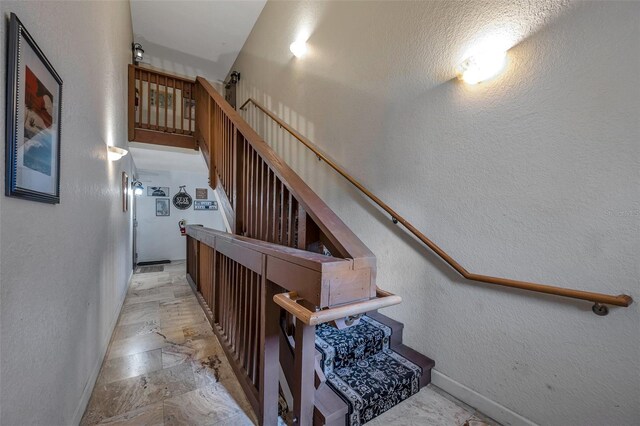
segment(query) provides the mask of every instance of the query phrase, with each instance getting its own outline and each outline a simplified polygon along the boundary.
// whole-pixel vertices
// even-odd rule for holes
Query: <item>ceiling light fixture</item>
[[[290,48],[291,53],[298,58],[299,58],[305,55],[307,51],[307,45],[305,40],[298,40],[291,43]]]
[[[109,161],[117,161],[128,154],[128,150],[113,146],[108,146],[108,157]]]
[[[483,52],[468,58],[456,68],[456,72],[459,79],[464,81],[469,84],[477,84],[492,78],[502,71],[506,63],[506,51],[494,51],[492,52]]]

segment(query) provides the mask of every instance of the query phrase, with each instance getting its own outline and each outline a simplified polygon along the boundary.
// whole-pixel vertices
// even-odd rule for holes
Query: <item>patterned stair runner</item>
[[[317,327],[315,345],[322,355],[323,371],[329,385],[349,406],[348,425],[358,426],[376,417],[419,391],[420,378],[422,373],[421,368],[389,348],[391,328],[367,316],[363,316],[358,324],[343,330],[339,330],[326,324]]]

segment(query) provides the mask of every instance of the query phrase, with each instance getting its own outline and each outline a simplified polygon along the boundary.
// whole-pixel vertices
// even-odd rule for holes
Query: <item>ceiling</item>
[[[200,151],[178,148],[132,142],[129,142],[129,149],[135,164],[138,171],[185,171],[202,174],[208,176],[208,169]]]
[[[134,37],[134,41],[142,43],[146,54],[161,58],[154,63],[185,61],[190,55],[195,62],[208,61],[209,74],[216,79],[224,79],[229,71],[262,10],[267,0],[194,1],[182,0],[165,1],[133,0],[130,4]],[[182,64],[187,67],[192,64]]]

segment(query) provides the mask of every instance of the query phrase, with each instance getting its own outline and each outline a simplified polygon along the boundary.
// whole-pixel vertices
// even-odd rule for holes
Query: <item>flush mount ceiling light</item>
[[[132,47],[133,55],[133,61],[136,65],[143,60],[144,51],[140,43],[133,43]]]
[[[142,182],[139,181],[139,180],[134,180],[131,185],[134,193],[134,195],[139,196],[143,194],[144,187],[143,186]]]
[[[493,51],[491,52],[483,52],[470,57],[463,62],[456,68],[456,72],[459,79],[473,85],[490,79],[500,73],[503,69],[506,63],[506,51]]]
[[[291,53],[298,58],[299,58],[305,55],[307,51],[307,45],[305,40],[298,40],[292,43],[291,42],[290,49]]]
[[[108,146],[108,157],[109,161],[117,161],[121,159],[123,157],[127,155],[128,151],[124,149],[118,147],[112,146]]]

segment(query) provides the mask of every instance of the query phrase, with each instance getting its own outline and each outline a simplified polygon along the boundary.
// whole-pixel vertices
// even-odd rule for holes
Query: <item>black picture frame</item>
[[[5,195],[40,202],[54,204],[60,203],[60,174],[62,107],[62,80],[30,34],[15,14],[11,13],[10,17],[7,56],[6,117]],[[27,108],[28,103],[32,108]]]
[[[171,203],[169,198],[156,198],[156,216],[164,217],[165,216],[170,216],[170,213]],[[163,207],[167,207],[164,210]]]

